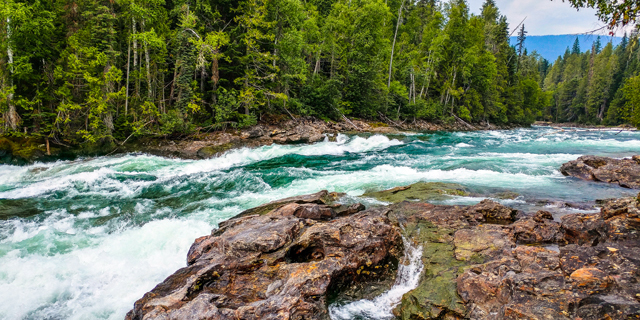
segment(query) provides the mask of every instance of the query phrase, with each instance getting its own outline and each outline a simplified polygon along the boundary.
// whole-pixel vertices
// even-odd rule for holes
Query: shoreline
[[[162,157],[197,160],[211,158],[232,149],[247,147],[252,148],[275,144],[299,144],[321,142],[327,135],[368,133],[373,134],[395,134],[405,132],[417,132],[507,130],[522,127],[516,125],[471,124],[461,121],[450,123],[435,123],[418,120],[410,123],[398,123],[388,119],[385,123],[346,118],[340,122],[330,122],[311,117],[273,123],[260,123],[252,127],[241,129],[229,129],[218,131],[192,134],[184,137],[142,137],[122,145],[113,144],[97,147],[74,147],[59,145],[52,142],[47,146],[46,140],[8,138],[0,136],[0,164],[27,165],[36,162],[53,162],[59,160],[70,160],[85,156],[89,157],[131,153],[143,153]]]
[[[321,142],[327,136],[339,134],[357,134],[361,133],[378,134],[399,134],[403,132],[457,132],[496,130],[507,130],[528,127],[519,125],[470,124],[463,121],[448,123],[430,122],[419,120],[408,123],[399,123],[388,119],[384,122],[367,121],[359,119],[345,119],[339,122],[332,122],[310,117],[271,123],[260,123],[251,127],[240,129],[227,129],[218,131],[192,134],[184,136],[141,137],[121,145],[113,143],[101,146],[66,146],[50,141],[49,147],[46,140],[4,137],[0,135],[0,164],[19,165],[26,165],[38,162],[54,162],[60,160],[71,160],[81,157],[92,157],[131,153],[141,153],[170,158],[197,160],[215,157],[227,151],[246,147],[253,148],[275,144],[300,144]],[[637,131],[637,129],[627,125],[613,127],[588,125],[572,123],[557,123],[537,121],[530,126],[555,128],[561,131],[581,129],[592,131]]]
[[[551,122],[537,121],[532,124],[532,126],[544,127],[561,128],[567,129],[565,128],[578,129],[587,129],[595,131],[609,131],[613,130],[628,131],[637,131],[638,129],[626,124],[617,126],[592,125],[575,123],[559,123]]]

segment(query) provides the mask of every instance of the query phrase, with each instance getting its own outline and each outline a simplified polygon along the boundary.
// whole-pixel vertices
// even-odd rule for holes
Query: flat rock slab
[[[640,189],[640,156],[636,155],[631,158],[621,159],[617,159],[595,156],[581,156],[576,160],[563,164],[560,170],[563,175],[575,177],[581,179],[618,184],[622,187],[636,189]]]

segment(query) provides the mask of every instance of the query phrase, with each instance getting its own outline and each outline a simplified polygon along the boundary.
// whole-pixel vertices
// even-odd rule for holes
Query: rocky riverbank
[[[617,184],[625,188],[640,189],[640,155],[636,155],[631,158],[619,159],[589,155],[580,157],[576,160],[568,162],[562,165],[560,171],[563,175],[575,177],[580,179]]]
[[[396,317],[403,319],[632,319],[640,317],[640,199],[628,198],[604,201],[600,212],[592,214],[569,214],[556,221],[550,213],[543,211],[528,215],[487,199],[474,206],[453,206],[435,205],[414,200],[416,189],[426,190],[424,185],[391,189],[371,196],[389,198],[394,204],[365,208],[361,204],[340,205],[340,194],[326,192],[280,200],[246,211],[223,223],[209,235],[196,239],[187,256],[187,267],[179,270],[135,303],[126,319],[328,319],[327,306],[335,301],[368,298],[390,287],[403,249],[402,237],[422,248],[423,269],[418,286],[406,293],[394,310]],[[460,192],[451,186],[437,186],[435,193],[446,194]]]
[[[575,123],[560,123],[540,121],[537,121],[532,125],[537,126],[543,126],[557,128],[561,129],[566,128],[584,129],[599,130],[610,130],[631,131],[635,131],[638,129],[630,125],[626,124],[616,126],[594,125]]]
[[[58,159],[69,159],[79,156],[95,156],[121,153],[138,152],[161,156],[188,159],[205,159],[234,148],[255,147],[274,144],[296,144],[317,142],[340,133],[376,133],[391,134],[403,131],[462,131],[508,129],[515,126],[498,126],[487,123],[481,124],[470,124],[462,122],[444,123],[433,123],[422,121],[416,121],[409,123],[400,123],[389,120],[385,122],[371,122],[353,119],[346,119],[340,122],[330,122],[311,117],[274,123],[264,123],[245,129],[228,129],[212,132],[203,132],[180,137],[144,137],[131,140],[124,144],[112,143],[100,146],[69,146],[53,141],[0,137],[0,164],[25,164],[37,161],[50,161]]]

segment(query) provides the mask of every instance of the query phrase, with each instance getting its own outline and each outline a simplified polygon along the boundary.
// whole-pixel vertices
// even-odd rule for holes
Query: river
[[[633,195],[634,191],[607,184],[586,182],[562,176],[558,171],[561,164],[585,154],[622,157],[640,153],[640,132],[622,131],[557,130],[549,127],[501,131],[350,136],[339,135],[333,139],[311,145],[273,146],[233,150],[218,158],[203,160],[177,160],[139,154],[131,154],[19,166],[0,165],[0,319],[122,319],[136,300],[177,269],[186,265],[186,252],[195,238],[207,234],[219,223],[248,208],[277,199],[326,189],[347,193],[346,201],[361,201],[369,205],[376,204],[374,200],[357,198],[367,191],[385,189],[421,181],[437,181],[458,183],[466,187],[472,195],[444,200],[443,204],[473,204],[493,194],[506,191],[518,193],[520,197],[500,202],[528,212],[543,208],[553,211],[556,216],[569,212],[594,210],[586,207],[596,199]],[[578,209],[564,207],[560,202],[579,203]]]

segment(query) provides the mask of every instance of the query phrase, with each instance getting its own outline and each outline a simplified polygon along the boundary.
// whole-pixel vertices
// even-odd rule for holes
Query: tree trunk
[[[135,71],[138,65],[138,44],[136,36],[137,32],[136,23],[135,18],[132,17],[132,25],[133,45],[133,63],[134,69]],[[139,97],[139,82],[136,82],[136,86],[135,95]],[[139,74],[138,77],[139,79]]]
[[[315,77],[317,74],[319,70],[320,64],[320,59],[322,51],[321,49],[320,49],[317,56],[316,62],[314,67],[313,76]]]
[[[131,41],[129,41],[128,46],[127,68],[126,85],[126,90],[125,109],[125,118],[128,114],[128,110],[129,92],[129,84],[130,66],[131,46]]]
[[[389,67],[388,82],[388,88],[390,88],[391,77],[393,60],[395,45],[398,31],[401,20],[402,9],[404,4],[404,0],[403,1],[399,9],[398,17],[394,35],[393,43],[392,44],[392,48]]]
[[[148,91],[147,95],[149,100],[151,101],[153,93],[152,88],[151,78],[150,67],[150,57],[147,40],[145,39],[143,43],[145,52],[146,68],[147,77]],[[145,25],[144,20],[142,22],[142,28],[144,29]]]

